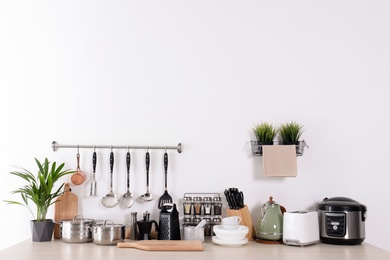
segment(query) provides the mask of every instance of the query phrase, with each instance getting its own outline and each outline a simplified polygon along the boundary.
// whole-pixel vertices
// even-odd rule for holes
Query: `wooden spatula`
[[[119,242],[117,245],[118,248],[134,248],[142,250],[151,251],[203,251],[204,247],[202,241],[198,240],[139,240],[141,241],[129,242]]]
[[[63,195],[59,196],[56,203],[54,205],[55,209],[54,210],[54,221],[58,223],[59,222],[65,220],[70,220],[74,218],[74,217],[78,215],[78,199],[77,195],[73,194],[70,189],[70,185],[69,183],[65,183],[64,187],[64,191]],[[53,237],[56,239],[60,239],[60,226],[59,224],[55,224],[54,233]]]

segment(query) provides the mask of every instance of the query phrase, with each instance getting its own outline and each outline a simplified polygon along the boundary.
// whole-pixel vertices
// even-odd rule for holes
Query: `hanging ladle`
[[[114,155],[111,149],[110,158],[110,191],[107,195],[102,198],[102,203],[105,207],[110,208],[112,208],[118,205],[119,201],[118,197],[117,196],[113,191],[113,173],[114,159]]]
[[[153,200],[153,196],[150,192],[149,188],[149,172],[150,160],[150,156],[148,151],[147,149],[145,161],[146,165],[146,184],[147,189],[146,193],[142,195],[139,197],[140,199],[145,201],[149,201]]]
[[[133,204],[134,201],[132,193],[130,191],[130,167],[131,159],[129,149],[126,155],[127,176],[127,191],[123,196],[123,203],[126,208],[130,208]]]

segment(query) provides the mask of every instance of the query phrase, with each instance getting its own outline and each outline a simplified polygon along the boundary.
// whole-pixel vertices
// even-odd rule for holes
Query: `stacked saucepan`
[[[96,221],[92,219],[84,219],[79,216],[75,216],[72,220],[60,221],[61,233],[61,241],[69,243],[83,243],[92,242],[98,245],[115,245],[119,242],[123,241],[125,237],[125,226],[120,224],[114,224],[111,220],[100,221]]]

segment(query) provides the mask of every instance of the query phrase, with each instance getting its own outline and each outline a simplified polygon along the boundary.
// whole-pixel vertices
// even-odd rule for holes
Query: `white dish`
[[[219,245],[226,246],[234,247],[236,246],[240,246],[248,243],[248,239],[246,238],[245,238],[241,240],[235,241],[237,240],[224,240],[217,238],[219,237],[213,236],[212,238],[212,242]]]
[[[226,240],[237,241],[243,240],[245,238],[249,231],[249,229],[247,226],[239,225],[238,225],[237,229],[227,229],[222,225],[217,225],[213,226],[213,231],[217,237],[221,240],[226,241]]]

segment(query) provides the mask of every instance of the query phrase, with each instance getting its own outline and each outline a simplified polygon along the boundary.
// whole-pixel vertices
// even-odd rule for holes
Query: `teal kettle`
[[[269,201],[262,205],[261,209],[261,213],[258,220],[257,224],[256,233],[256,237],[261,240],[270,241],[282,241],[283,235],[283,213],[286,211],[285,208],[274,201],[272,196],[270,196]]]

